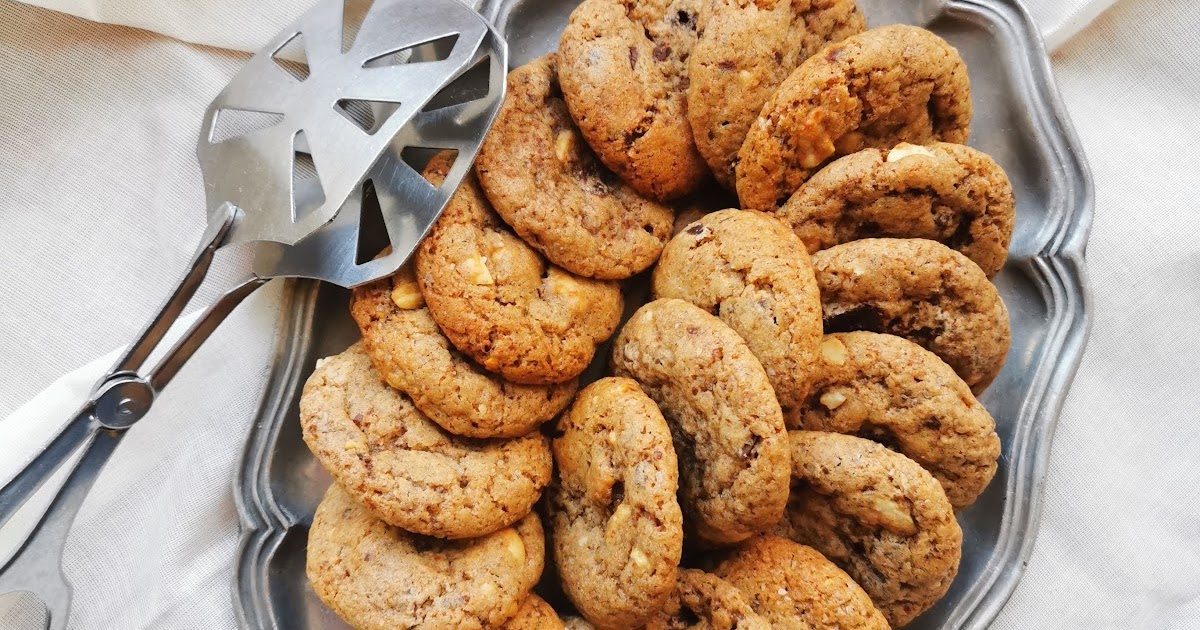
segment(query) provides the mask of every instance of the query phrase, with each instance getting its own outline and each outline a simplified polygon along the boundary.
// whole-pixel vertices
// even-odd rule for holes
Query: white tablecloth
[[[1096,215],[1087,258],[1096,312],[1088,350],[1065,406],[1048,471],[1041,531],[1024,579],[994,626],[998,628],[1200,628],[1200,360],[1199,176],[1194,151],[1200,136],[1200,55],[1193,46],[1200,28],[1200,5],[1191,0],[1093,0],[1037,0],[1030,7],[1053,50],[1054,71],[1096,177]],[[252,51],[308,4],[308,0],[220,0],[165,2],[149,0],[35,0],[82,18],[0,0],[0,359],[0,478],[7,478],[28,454],[21,448],[71,411],[105,362],[71,374],[25,407],[21,405],[63,375],[130,340],[180,275],[203,229],[202,188],[193,148],[202,110],[246,57],[222,48]],[[76,588],[72,628],[233,628],[229,586],[237,529],[229,481],[262,387],[277,313],[277,289],[255,295],[214,335],[157,403],[150,416],[130,432],[85,503],[67,545],[63,567]],[[229,281],[234,264],[218,260],[214,282]]]

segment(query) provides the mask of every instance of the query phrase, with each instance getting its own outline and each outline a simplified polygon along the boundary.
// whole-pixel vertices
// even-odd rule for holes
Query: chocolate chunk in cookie
[[[682,516],[676,497],[678,486],[678,468],[670,431],[656,404],[640,390],[636,381],[623,378],[603,378],[582,390],[569,412],[560,419],[552,449],[558,473],[549,497],[555,559],[564,591],[582,614],[599,628],[613,630],[639,627],[663,605],[674,586],[682,549]]]
[[[765,371],[740,336],[720,320],[688,302],[675,299],[659,299],[640,308],[626,324],[614,345],[612,363],[616,375],[634,378],[661,409],[671,430],[680,468],[680,501],[690,526],[702,540],[720,544],[738,542],[773,525],[782,513],[788,494],[788,454],[782,414]]]
[[[495,628],[514,616],[542,573],[544,561],[543,530],[536,514],[530,514],[513,526],[483,537],[458,541],[447,541],[412,534],[376,519],[362,506],[336,484],[330,488],[317,509],[308,535],[306,572],[314,592],[331,609],[352,626],[361,630],[392,630],[396,628],[453,628],[472,630]]]
[[[602,166],[580,137],[564,103],[557,83],[555,55],[543,56],[509,73],[504,103],[474,165],[481,186],[497,213],[526,241],[556,265],[581,276],[604,279],[623,279],[642,271],[654,263],[669,236],[672,223],[672,209],[644,198]]]
[[[535,594],[530,594],[518,610],[517,614],[503,626],[503,630],[565,630],[566,627],[550,605],[541,598]]]
[[[529,512],[550,480],[552,463],[548,441],[539,433],[509,440],[473,440],[450,435],[423,415],[406,396],[382,381],[360,343],[340,354],[323,360],[306,383],[299,407],[303,438],[315,456],[343,488],[381,520],[412,532],[445,538],[463,538],[483,535],[511,525]]]
[[[829,159],[868,148],[890,148],[901,142],[924,143],[935,141],[965,143],[972,113],[969,82],[965,65],[956,50],[935,34],[914,26],[894,25],[869,30],[827,47],[798,66],[764,106],[741,147],[736,172],[736,186],[743,208],[770,210],[781,204]]]
[[[795,431],[790,433],[794,482],[786,516],[778,531],[799,543],[811,546],[842,568],[862,587],[893,628],[904,626],[943,596],[955,578],[961,556],[962,533],[942,486],[917,463],[870,440],[834,433]]]
[[[644,626],[642,630],[771,630],[771,624],[754,612],[747,599],[738,589],[715,575],[694,569],[681,570],[676,585],[665,607]]]
[[[1004,265],[1015,221],[1013,190],[1002,168],[987,155],[969,147],[950,143],[935,143],[925,146],[901,144],[889,150],[866,149],[835,160],[804,183],[775,214],[790,224],[811,253],[856,239],[875,237],[921,238],[939,241],[971,258],[991,278]]]
[[[937,242],[919,239],[864,239],[836,246],[816,253],[812,258],[823,305],[824,329],[827,333],[861,330],[894,334],[915,342],[939,356],[977,393],[990,384],[1003,367],[1010,343],[1010,330],[1008,313],[996,289],[978,266],[961,254]]]

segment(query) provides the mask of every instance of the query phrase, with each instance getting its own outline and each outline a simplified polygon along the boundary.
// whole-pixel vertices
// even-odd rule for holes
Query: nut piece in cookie
[[[798,417],[800,429],[851,434],[877,441],[915,460],[940,482],[955,509],[971,505],[994,477],[1001,448],[992,417],[977,400],[963,380],[936,355],[905,339],[885,334],[853,332],[828,335],[821,345],[830,352],[823,353],[810,396]]]
[[[519,609],[516,615],[503,626],[503,630],[566,630],[563,622],[547,602],[535,594],[530,594]]]
[[[1004,265],[1015,221],[1013,189],[1003,169],[987,155],[969,147],[950,143],[933,143],[927,146],[900,144],[890,150],[866,149],[835,160],[804,183],[775,214],[791,225],[811,253],[859,238],[878,237],[922,238],[939,241],[971,258],[991,278]]]
[[[586,620],[580,617],[568,617],[563,620],[564,626],[566,630],[596,630],[596,627]]]
[[[991,383],[1003,367],[1010,343],[1010,327],[1008,313],[996,289],[978,266],[961,254],[937,242],[920,239],[864,239],[843,244],[815,253],[812,258],[823,306],[824,329],[827,334],[860,330],[893,334],[914,341],[940,357],[978,394]]]
[[[732,585],[713,574],[693,569],[680,570],[676,586],[665,606],[644,626],[643,630],[772,630],[771,624],[752,609],[745,595]]]
[[[536,514],[530,514],[513,526],[482,537],[458,541],[439,540],[412,534],[378,520],[336,484],[330,488],[317,509],[308,535],[306,573],[315,593],[337,615],[358,630],[392,630],[402,628],[482,630],[499,626],[516,615],[520,606],[538,580],[544,565],[543,530]]]
[[[955,578],[961,556],[962,533],[941,485],[917,463],[870,440],[834,433],[794,431],[789,434],[792,448],[793,488],[786,517],[778,529],[779,533],[817,550],[848,573],[862,587],[893,628],[904,626],[943,596]]]
[[[652,293],[657,297],[684,299],[716,315],[742,337],[763,365],[789,425],[797,408],[804,404],[822,330],[820,299],[809,258],[802,243],[784,224],[771,216],[754,211],[722,210],[700,218],[670,241],[653,275]]]
[[[678,468],[669,427],[653,401],[644,394],[633,379],[603,378],[582,390],[568,413],[561,417],[553,449],[558,474],[549,494],[550,520],[555,559],[565,593],[584,616],[601,629],[616,630],[639,627],[662,606],[673,588],[682,550],[683,528],[681,511],[677,502]]]
[[[698,187],[708,176],[708,168],[696,148],[686,111],[687,59],[696,38],[696,19],[701,0],[586,0],[574,10],[561,37],[558,58],[558,76],[566,104],[584,138],[604,164],[643,195],[662,201],[679,198]]]
[[[888,623],[863,589],[838,567],[814,549],[781,537],[768,535],[757,537],[744,543],[715,569],[714,573],[741,591],[756,612],[771,624],[773,630],[850,629],[859,630],[888,630]]]
[[[474,178],[467,177],[416,252],[417,280],[431,316],[452,343],[486,369],[500,374],[510,381],[527,384],[561,383],[575,378],[588,366],[599,343],[607,339],[618,325],[624,304],[617,283],[581,278],[552,265],[509,230],[491,208]],[[426,168],[426,177],[436,184],[442,180],[450,164],[441,154]]]
[[[698,150],[722,185],[733,190],[738,151],[766,101],[799,64],[829,43],[840,41],[865,30],[865,21],[853,0],[806,0],[799,2],[746,2],[742,0],[715,0],[703,4],[699,14],[699,34],[688,60],[688,114]]]
[[[555,55],[546,55],[514,70],[508,76],[505,101],[474,165],[480,184],[497,213],[526,241],[555,264],[581,276],[605,279],[623,279],[645,270],[656,261],[670,233],[673,211],[664,205],[644,198],[602,166],[581,138],[568,113],[557,84]]]
[[[444,538],[478,537],[511,525],[530,511],[551,479],[552,461],[547,439],[539,433],[509,440],[472,440],[450,435],[423,415],[405,395],[381,381],[361,343],[323,361],[307,381],[300,402],[300,418],[303,438],[311,451],[339,484],[378,518],[411,532]]]
[[[680,501],[690,528],[706,542],[721,544],[738,542],[776,523],[787,502],[789,475],[786,437],[781,410],[762,366],[739,335],[720,320],[686,301],[661,298],[642,307],[629,320],[614,343],[612,363],[615,375],[633,378],[660,408],[672,432],[680,469]]]
[[[800,64],[763,107],[740,149],[736,171],[736,187],[743,208],[769,210],[778,207],[829,159],[868,148],[889,149],[900,142],[923,143],[938,141],[965,143],[972,113],[967,69],[956,50],[935,34],[914,26],[894,25],[869,30],[827,47]]]

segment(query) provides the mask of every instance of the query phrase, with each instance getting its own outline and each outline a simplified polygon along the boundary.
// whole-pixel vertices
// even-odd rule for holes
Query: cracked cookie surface
[[[772,626],[763,618],[754,612],[743,593],[729,583],[713,574],[693,569],[680,570],[676,585],[663,610],[659,612],[644,626],[642,630],[771,630]]]
[[[565,630],[565,625],[548,603],[535,594],[530,594],[518,610],[517,614],[503,626],[503,630]]]

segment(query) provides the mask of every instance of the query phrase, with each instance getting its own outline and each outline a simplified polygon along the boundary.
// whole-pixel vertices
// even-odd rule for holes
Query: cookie
[[[862,587],[892,627],[903,627],[945,594],[956,575],[961,556],[962,532],[954,517],[953,509],[939,483],[917,463],[870,440],[835,433],[792,431],[789,436],[792,448],[793,487],[785,520],[781,523],[780,532],[799,543],[813,547],[848,573]]]
[[[775,214],[791,225],[811,253],[856,239],[875,237],[898,237],[937,240],[967,256],[982,268],[988,277],[994,276],[1004,264],[1015,223],[1012,186],[1002,168],[986,154],[961,144],[938,143],[922,146],[903,143],[889,150],[866,149],[833,161],[804,183]]]
[[[688,59],[689,87],[687,93],[688,115],[697,148],[718,181],[730,189],[734,189],[737,154],[749,130],[769,97],[800,63],[829,43],[840,41],[865,30],[865,21],[853,0],[815,0],[760,2],[741,0],[710,0],[700,10],[698,39]]]
[[[901,142],[924,144],[931,141],[966,143],[972,111],[969,81],[965,65],[956,50],[939,37],[923,29],[903,24],[872,29],[829,46],[800,64],[767,101],[741,147],[736,168],[736,187],[743,208],[770,210],[780,205],[829,159],[868,148],[888,149]]]
[[[313,590],[324,603],[350,625],[361,630],[391,630],[398,628],[433,630],[444,628],[475,630],[498,627],[514,616],[541,574],[544,561],[543,530],[536,514],[530,514],[511,527],[480,538],[457,541],[446,541],[412,534],[378,520],[336,484],[332,485],[318,507],[308,534],[306,572]]]
[[[564,626],[566,630],[596,630],[596,628],[586,620],[580,617],[568,617],[563,620]]]
[[[308,447],[336,481],[381,520],[411,532],[445,538],[477,537],[508,526],[529,512],[550,480],[552,464],[548,441],[539,433],[509,440],[472,440],[450,435],[422,414],[405,395],[387,386],[374,369],[360,342],[338,355],[323,360],[306,383],[300,403],[301,432]]]
[[[671,231],[672,209],[644,198],[602,166],[579,136],[564,103],[557,81],[555,55],[546,55],[514,70],[508,76],[505,100],[474,164],[479,182],[496,212],[526,241],[556,265],[581,276],[604,279],[623,279],[645,270],[656,261]]]
[[[687,116],[686,89],[687,59],[696,38],[696,17],[701,0],[586,0],[573,11],[561,37],[558,55],[558,76],[567,107],[583,137],[604,164],[643,195],[662,201],[679,198],[699,186],[708,176],[708,168],[696,148]]]
[[[591,360],[597,345],[608,338],[618,325],[624,304],[617,283],[581,278],[550,264],[506,227],[491,208],[473,176],[466,178],[416,252],[417,281],[431,316],[452,343],[479,364],[513,382],[528,384],[564,383],[578,376]],[[442,153],[426,168],[426,176],[437,185],[450,165]]]
[[[764,619],[754,612],[744,595],[729,583],[712,574],[693,569],[680,570],[676,586],[664,609],[659,611],[642,630],[771,630],[772,626]]]
[[[669,242],[653,274],[652,291],[656,297],[684,299],[716,315],[744,339],[765,370],[787,421],[805,401],[822,331],[821,306],[810,260],[803,245],[785,224],[766,214],[751,211],[721,210],[699,219]]]
[[[800,411],[798,425],[801,429],[852,434],[879,442],[916,461],[939,481],[955,509],[971,505],[995,475],[1001,447],[992,418],[961,378],[937,356],[904,338],[862,331],[828,335],[821,345],[820,362],[809,399]]]
[[[453,346],[437,326],[427,309],[411,266],[407,264],[391,277],[352,290],[350,311],[362,334],[367,351],[380,374],[388,384],[406,393],[419,410],[449,432],[473,438],[518,437],[528,433],[555,416],[568,405],[577,388],[577,379],[550,385],[527,385],[512,383],[475,365]]]
[[[612,367],[616,375],[633,378],[660,408],[670,427],[680,470],[680,501],[689,526],[701,540],[718,544],[736,543],[777,523],[785,506],[788,492],[788,449],[782,414],[765,371],[740,336],[720,320],[686,301],[662,298],[642,306],[626,323],[613,347]]]
[[[561,417],[552,447],[558,475],[549,495],[554,556],[565,593],[583,615],[599,628],[615,630],[639,627],[664,604],[674,585],[682,550],[682,516],[677,500],[678,468],[670,431],[656,404],[641,391],[633,379],[603,378],[582,390],[568,413]]]
[[[504,630],[566,630],[563,622],[549,604],[535,594],[530,594],[518,610],[517,614],[503,626]]]
[[[997,291],[979,267],[961,254],[937,242],[919,239],[864,239],[843,244],[815,253],[812,259],[823,305],[824,331],[830,333],[861,330],[894,334],[915,342],[939,356],[978,394],[990,384],[1003,367],[1010,343],[1010,328],[1007,310]]]
[[[777,536],[762,536],[749,540],[715,569],[714,573],[738,589],[757,613],[770,623],[773,630],[823,630],[828,629],[889,630],[888,623],[863,589],[843,571],[814,549]]]

